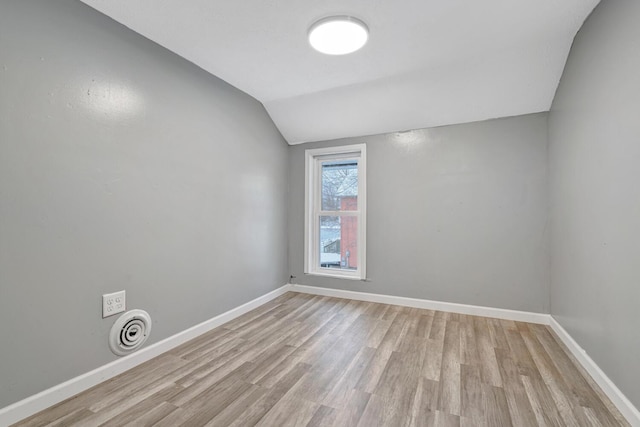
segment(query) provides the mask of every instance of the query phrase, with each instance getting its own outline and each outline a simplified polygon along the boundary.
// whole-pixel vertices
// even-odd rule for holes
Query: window
[[[305,273],[351,279],[365,279],[366,229],[366,144],[306,150],[305,239]]]

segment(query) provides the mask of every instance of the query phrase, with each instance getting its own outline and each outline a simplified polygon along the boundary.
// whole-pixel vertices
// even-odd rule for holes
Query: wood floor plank
[[[330,322],[333,317],[338,316],[338,313],[332,312],[327,313],[322,313],[322,318],[316,318],[314,322],[295,322],[297,327],[295,332],[286,340],[286,344],[290,346],[297,347],[305,342],[323,328],[326,324]]]
[[[387,320],[391,321],[394,320],[397,315],[402,312],[402,307],[395,305],[391,305],[385,312],[381,318],[380,320]]]
[[[366,346],[370,334],[377,324],[377,320],[363,314],[354,321],[348,329],[341,334],[341,337],[351,341],[359,345]]]
[[[409,352],[393,352],[388,361],[375,389],[370,402],[374,411],[365,412],[362,416],[366,418],[379,411],[376,407],[381,406],[382,419],[379,420],[380,425],[407,425],[411,421],[420,379],[420,360],[423,353],[416,351]]]
[[[332,334],[340,336],[344,335],[345,331],[349,329],[354,322],[363,314],[372,303],[360,301],[351,301],[338,313],[343,316],[344,316],[340,323],[336,325],[331,331],[331,335]]]
[[[483,391],[484,411],[484,418],[482,424],[488,427],[495,426],[507,427],[513,425],[503,388],[494,386],[487,384],[483,384],[482,387]]]
[[[487,318],[476,317],[474,320],[474,329],[480,361],[481,373],[483,382],[497,387],[501,387],[502,383],[493,345],[492,345]]]
[[[460,367],[460,327],[459,321],[447,321],[445,333],[444,346],[439,383],[439,400],[438,409],[445,413],[453,415],[460,415],[460,398],[461,394],[460,383],[461,368]]]
[[[428,314],[419,314],[419,317],[414,333],[417,337],[424,338],[428,338],[430,333],[434,318],[433,314],[427,315]],[[425,311],[420,311],[422,313]]]
[[[422,375],[427,378],[434,381],[439,381],[443,355],[444,345],[444,340],[438,340],[428,339],[426,343],[425,354],[422,369]]]
[[[538,424],[553,427],[563,426],[564,422],[558,410],[549,390],[543,382],[541,378],[522,375],[521,379]]]
[[[280,345],[282,346],[272,348],[268,351],[265,351],[257,357],[250,363],[251,367],[244,375],[244,381],[255,384],[261,380],[286,359],[295,351],[295,347],[288,345]]]
[[[272,323],[273,319],[277,319],[274,315],[273,311],[277,310],[279,311],[281,310],[286,311],[286,307],[277,307],[269,311],[263,313],[258,316],[252,317],[251,320],[246,321],[242,322],[242,321],[235,325],[230,325],[226,327],[239,332],[240,334],[245,336],[250,334],[257,330],[259,330]]]
[[[67,425],[71,425],[78,424],[82,423],[94,413],[85,408],[82,408],[77,410],[73,411],[53,422],[45,424],[46,427],[62,427]]]
[[[268,411],[266,415],[256,424],[256,427],[271,427],[275,426],[290,427],[304,427],[309,423],[320,406],[318,404],[296,397],[291,393],[282,398],[272,409]]]
[[[371,348],[378,348],[389,330],[393,322],[376,319],[370,323],[372,326],[368,328],[370,331],[367,335],[365,342],[362,344]]]
[[[324,398],[322,404],[337,409],[342,409],[347,403],[350,397],[353,392],[358,381],[367,367],[371,362],[375,354],[375,349],[368,347],[364,347],[354,359],[351,364],[347,368],[344,375],[337,381],[335,385]]]
[[[185,420],[187,416],[185,410],[179,407],[178,407],[173,411],[169,412],[166,416],[157,421],[152,424],[153,427],[175,427],[180,425]],[[137,423],[133,422],[133,426],[138,427]]]
[[[306,427],[320,427],[333,425],[335,421],[336,417],[336,409],[325,406],[320,406],[313,415],[310,421],[306,425]]]
[[[191,405],[184,405],[185,413],[190,415],[183,423],[184,426],[214,425],[218,424],[212,420],[219,417],[224,420],[225,411],[229,411],[233,413],[227,420],[235,418],[233,415],[243,413],[242,409],[246,408],[245,401],[250,400],[255,400],[257,395],[261,395],[260,387],[240,381],[236,381],[231,385],[225,387],[224,390],[220,389],[215,389],[208,393],[206,398],[203,402],[199,402],[195,408]],[[239,410],[234,413],[235,408]]]
[[[381,319],[384,315],[389,309],[391,305],[383,304],[372,304],[364,311],[363,315],[370,317],[377,320]]]
[[[336,427],[349,426],[357,426],[371,397],[370,393],[366,393],[353,388],[345,398],[344,402],[336,412],[336,416],[332,425]]]
[[[222,338],[229,335],[232,337],[238,334],[233,331],[224,327],[220,327],[199,336],[190,341],[167,352],[167,353],[178,357],[185,358],[185,355],[203,348],[205,349],[209,349],[216,345],[227,341]]]
[[[524,374],[533,371],[537,369],[535,364],[525,344],[519,331],[511,329],[506,331],[506,335],[509,346],[511,356],[521,374]]]
[[[435,418],[432,425],[438,427],[460,427],[460,417],[439,411],[435,411]]]
[[[220,386],[220,384],[232,384],[237,381],[243,381],[243,374],[252,367],[247,361],[238,366],[234,364],[234,368],[222,369],[222,368],[212,372],[211,374],[188,386],[171,398],[169,402],[177,406],[182,407],[190,404],[194,401],[198,400],[210,390]]]
[[[473,327],[473,319],[464,319],[466,320],[460,323],[460,356],[461,354],[460,362],[467,365],[471,365],[480,366],[480,359],[475,335]]]
[[[310,299],[314,302],[306,306],[301,310],[295,310],[291,316],[284,316],[289,321],[309,322],[313,315],[319,311],[323,310],[324,303],[328,301],[328,297],[322,296],[317,296]]]
[[[32,416],[23,420],[15,424],[24,427],[34,427],[39,426],[54,425],[58,423],[58,421],[74,413],[83,411],[89,415],[94,413],[90,411],[87,408],[77,404],[74,398],[69,399],[69,400],[62,402]]]
[[[501,323],[499,319],[487,319],[487,323],[489,327],[489,331],[493,347],[503,349],[508,349],[509,347],[505,333]]]
[[[164,389],[135,404],[135,405],[102,423],[100,427],[117,427],[134,422],[139,419],[142,415],[147,413],[160,406],[173,396],[182,390],[182,387],[175,385]],[[84,421],[89,422],[93,421],[93,418],[89,418]],[[102,415],[99,411],[97,415]]]
[[[145,427],[156,426],[163,420],[172,413],[178,409],[177,407],[166,402],[162,402],[161,404],[153,408],[149,411],[142,414],[134,420],[124,425],[124,427]]]
[[[410,352],[406,353],[396,352],[392,352],[374,390],[374,394],[385,397],[389,397],[395,394],[400,390],[412,390],[418,387],[419,371],[420,367],[418,361],[419,353]]]
[[[272,369],[265,374],[262,378],[257,381],[257,385],[271,389],[284,380],[293,372],[297,372],[299,365],[306,366],[310,370],[310,365],[300,362],[298,358],[293,355],[290,355]]]
[[[301,362],[312,357],[316,357],[331,348],[341,336],[332,332],[335,327],[332,319],[304,342],[295,349],[291,356],[291,360],[296,362]]]
[[[239,416],[245,412],[260,399],[264,397],[268,393],[268,389],[259,386],[255,386],[249,388],[246,392],[241,395],[235,400],[224,408],[208,422],[204,425],[212,427],[232,424]]]
[[[383,372],[392,353],[392,350],[378,348],[369,362],[366,369],[364,370],[355,387],[357,389],[371,394],[376,387]]]
[[[20,426],[189,426],[404,426],[408,427],[437,426],[629,426],[620,414],[548,327],[533,324],[290,292],[125,373],[16,424]]]
[[[439,386],[438,382],[422,377],[420,377],[414,397],[413,407],[411,413],[411,417],[410,426],[420,426],[425,425],[425,418],[429,418],[428,415],[433,414],[435,418],[435,412],[437,411],[439,396]]]
[[[181,424],[187,425],[204,425],[219,414],[236,400],[252,393],[258,386],[253,385],[245,382],[240,379],[240,375],[230,375],[187,402],[179,405],[184,411],[184,417]]]
[[[170,377],[175,378],[175,382],[185,387],[188,387],[206,377],[234,359],[252,345],[246,339],[238,338],[233,339],[221,345],[217,346],[210,351],[194,359],[184,359],[189,361],[188,364],[172,372]]]
[[[501,348],[496,348],[496,355],[502,379],[504,392],[513,424],[517,426],[528,427],[533,427],[537,426],[537,421],[516,365],[510,356],[510,352]]]
[[[302,363],[298,363],[291,368],[279,381],[275,383],[273,387],[269,388],[267,393],[260,398],[237,417],[229,426],[237,427],[252,426],[259,422],[290,390],[309,370],[312,366]]]
[[[388,416],[387,409],[384,398],[375,395],[371,395],[357,425],[359,427],[371,427],[384,426],[388,421]]]
[[[189,390],[188,394],[194,395],[205,388],[214,383],[232,371],[247,362],[239,357],[251,344],[244,342],[208,362],[202,365],[195,370],[180,378],[175,382],[182,386],[187,390]]]
[[[350,340],[346,339],[340,339],[334,346],[332,351],[324,355],[328,357],[322,357],[316,361],[312,368],[296,385],[293,389],[297,397],[321,404],[328,394],[336,385],[339,380],[360,351],[361,347]]]
[[[135,407],[143,401],[157,393],[164,395],[164,399],[168,399],[181,389],[178,386],[170,384],[158,384],[153,387],[132,395],[127,396],[114,404],[106,407],[83,420],[84,425],[93,425],[98,426],[116,420],[125,414],[135,411]]]
[[[476,365],[461,364],[461,408],[460,415],[469,419],[482,419],[484,412],[484,407],[483,392],[480,371],[480,367]]]
[[[446,322],[446,313],[440,311],[436,311],[434,315],[431,327],[428,338],[437,341],[443,341],[445,332]]]

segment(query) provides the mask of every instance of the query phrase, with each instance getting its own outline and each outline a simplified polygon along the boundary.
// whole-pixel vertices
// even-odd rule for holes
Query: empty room
[[[406,426],[640,426],[640,24],[639,0],[379,0],[306,1],[282,0],[0,0],[0,426]]]

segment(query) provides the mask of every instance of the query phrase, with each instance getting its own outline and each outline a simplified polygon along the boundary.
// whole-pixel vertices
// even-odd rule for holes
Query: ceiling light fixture
[[[314,23],[310,28],[308,34],[308,39],[311,46],[319,52],[330,55],[342,55],[354,52],[361,48],[366,44],[369,34],[368,28],[365,23],[358,19],[350,16],[331,16],[320,20]]]

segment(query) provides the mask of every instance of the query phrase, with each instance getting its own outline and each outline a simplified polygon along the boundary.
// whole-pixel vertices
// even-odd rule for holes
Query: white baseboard
[[[408,307],[435,310],[455,313],[488,317],[510,320],[549,325],[550,319],[549,314],[504,309],[462,304],[386,295],[317,287],[312,286],[292,284],[290,290],[296,292],[364,301],[404,306]]]
[[[640,426],[640,412],[617,387],[611,380],[589,356],[586,352],[571,336],[552,316],[550,324],[552,329],[566,346],[572,354],[589,374],[632,426]]]
[[[285,285],[275,290],[235,308],[129,355],[119,359],[22,400],[4,408],[0,409],[0,426],[7,426],[30,416],[124,372],[180,345],[272,300],[290,290],[290,285]]]

